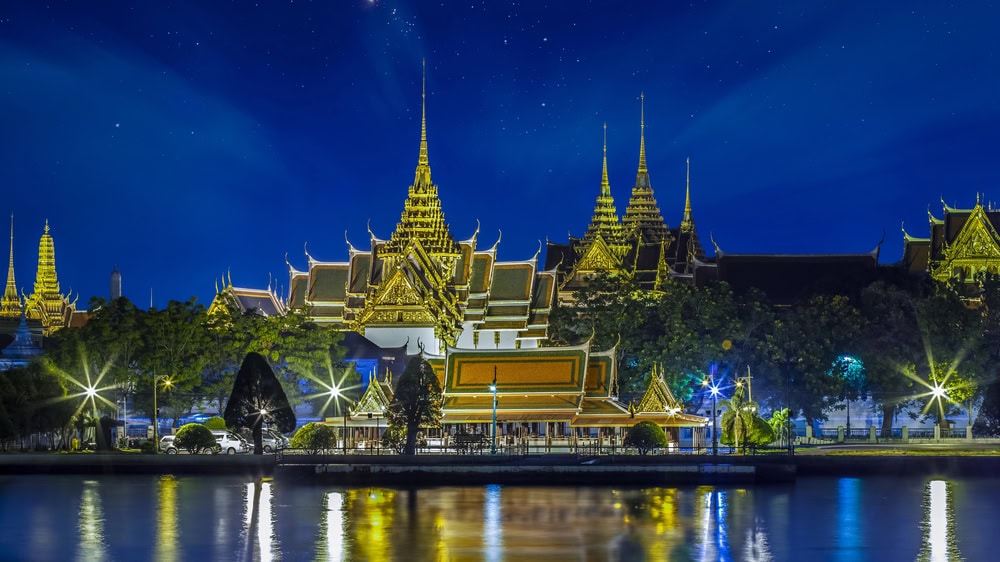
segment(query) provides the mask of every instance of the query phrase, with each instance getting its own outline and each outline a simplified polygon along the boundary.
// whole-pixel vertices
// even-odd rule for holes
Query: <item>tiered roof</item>
[[[55,263],[55,255],[53,237],[49,234],[50,228],[46,219],[43,236],[39,240],[38,263],[33,293],[27,297],[25,307],[29,318],[41,321],[43,333],[48,334],[62,327],[69,325],[75,309],[75,299],[71,303],[68,295],[61,294]]]
[[[939,281],[954,280],[972,284],[980,273],[997,273],[1000,268],[1000,210],[984,204],[977,193],[976,203],[972,209],[961,209],[948,206],[942,199],[943,218],[938,219],[928,209],[928,216],[930,236],[926,239],[911,236],[904,231],[904,252],[902,264],[910,273],[927,273]]]

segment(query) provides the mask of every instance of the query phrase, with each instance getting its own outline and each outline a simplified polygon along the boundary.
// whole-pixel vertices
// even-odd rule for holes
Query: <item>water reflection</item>
[[[923,502],[924,518],[920,526],[923,533],[922,547],[917,557],[918,561],[937,562],[962,559],[958,548],[955,531],[954,508],[951,500],[953,496],[951,483],[943,480],[930,480],[925,487]]]
[[[245,560],[251,560],[270,561],[275,559],[275,552],[280,553],[280,544],[274,531],[274,512],[272,506],[273,483],[268,479],[258,479],[245,485],[244,500],[244,527],[241,534],[244,541],[244,548]]]
[[[100,494],[100,485],[97,481],[88,480],[83,483],[78,519],[79,543],[79,549],[76,559],[86,561],[100,561],[107,559],[107,546],[104,527],[105,521]]]
[[[960,483],[899,478],[803,479],[793,485],[750,488],[719,486],[652,488],[483,486],[410,489],[342,488],[224,477],[137,477],[125,479],[45,476],[0,481],[0,558],[22,560],[185,560],[189,559],[294,560],[683,560],[874,560],[952,560],[962,551],[971,559],[992,559],[987,532],[959,531],[957,522],[989,522],[1000,512],[1000,482],[986,479]],[[974,502],[952,492],[975,486]],[[80,498],[67,509],[66,498]]]

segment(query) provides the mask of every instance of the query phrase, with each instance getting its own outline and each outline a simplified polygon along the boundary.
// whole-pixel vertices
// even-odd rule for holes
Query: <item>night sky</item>
[[[974,205],[977,192],[1000,202],[995,161],[1000,142],[1000,69],[995,32],[1000,10],[975,2],[675,2],[453,2],[337,0],[253,3],[193,0],[188,2],[4,2],[0,8],[0,211],[15,214],[15,263],[18,286],[30,294],[44,221],[50,222],[62,290],[79,294],[81,307],[94,295],[107,297],[109,274],[116,263],[123,274],[125,295],[141,305],[194,296],[209,304],[216,279],[229,270],[235,286],[288,288],[284,254],[299,269],[307,268],[303,245],[319,261],[346,261],[345,233],[356,247],[368,249],[368,223],[379,238],[389,238],[399,218],[417,160],[420,116],[421,59],[426,59],[428,139],[431,168],[453,236],[464,240],[481,224],[479,248],[492,246],[502,230],[499,260],[528,260],[544,242],[584,234],[601,181],[602,127],[607,123],[609,177],[619,213],[623,213],[635,178],[639,149],[640,91],[645,93],[646,150],[655,195],[670,227],[681,222],[686,157],[690,157],[693,213],[703,245],[711,252],[710,234],[729,253],[860,253],[872,250],[885,235],[880,262],[900,260],[903,222],[911,235],[927,236],[927,207],[941,217],[941,199],[960,208]]]

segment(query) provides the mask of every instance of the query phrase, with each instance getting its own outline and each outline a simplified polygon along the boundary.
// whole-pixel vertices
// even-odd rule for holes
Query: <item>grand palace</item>
[[[583,235],[560,242],[551,241],[527,260],[501,260],[500,240],[481,248],[478,229],[465,239],[456,239],[448,227],[431,171],[427,135],[426,97],[423,93],[417,164],[394,231],[384,240],[369,230],[367,249],[348,242],[344,261],[320,261],[306,252],[302,269],[287,261],[290,280],[287,295],[272,288],[235,287],[229,278],[218,285],[209,313],[282,315],[297,309],[317,323],[343,331],[346,358],[362,376],[362,394],[347,413],[345,422],[362,431],[378,423],[392,397],[393,379],[401,374],[409,358],[420,353],[435,368],[443,393],[443,423],[465,425],[489,422],[494,411],[505,434],[564,435],[584,431],[612,435],[644,418],[663,426],[676,442],[683,431],[695,441],[707,418],[685,414],[658,371],[648,373],[644,395],[625,404],[618,395],[616,349],[593,349],[590,342],[556,348],[547,341],[550,314],[556,306],[574,307],[576,294],[596,273],[607,272],[632,279],[641,290],[658,291],[671,281],[701,286],[726,281],[738,294],[756,287],[777,305],[790,304],[811,293],[855,294],[872,281],[891,275],[924,275],[939,281],[954,280],[972,286],[980,273],[1000,271],[1000,212],[977,199],[971,210],[943,205],[941,219],[928,212],[929,236],[921,239],[903,231],[904,253],[900,263],[879,264],[880,240],[868,250],[852,254],[781,255],[729,253],[710,238],[712,255],[707,255],[694,220],[689,160],[680,222],[672,228],[664,218],[653,189],[647,164],[643,96],[636,178],[623,213],[619,215],[608,179],[606,142],[594,209]],[[76,310],[76,300],[60,292],[53,241],[47,221],[39,243],[35,283],[31,294],[18,293],[14,270],[14,233],[12,216],[9,275],[0,304],[0,335],[8,341],[0,356],[0,366],[24,362],[37,353],[41,339],[59,329],[86,321],[86,312]]]

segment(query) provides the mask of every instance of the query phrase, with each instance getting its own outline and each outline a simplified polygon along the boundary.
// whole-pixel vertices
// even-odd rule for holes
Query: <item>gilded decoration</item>
[[[946,242],[942,251],[941,261],[929,263],[932,276],[941,282],[956,278],[961,281],[972,281],[979,272],[995,269],[1000,261],[1000,237],[990,221],[982,205],[978,202],[970,213],[958,234],[952,242]]]

